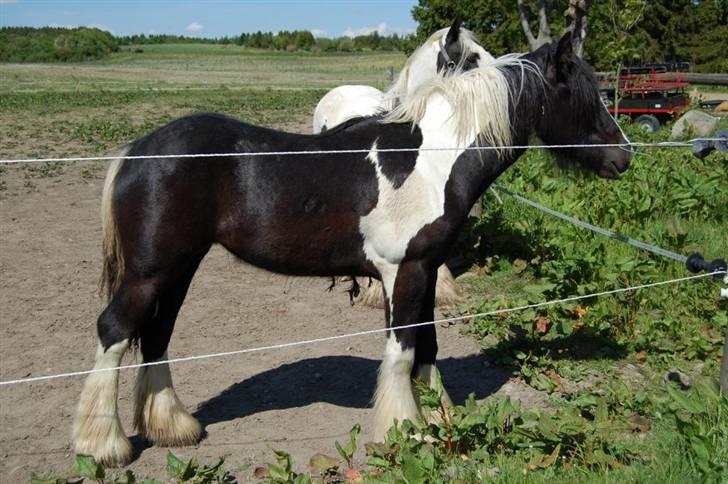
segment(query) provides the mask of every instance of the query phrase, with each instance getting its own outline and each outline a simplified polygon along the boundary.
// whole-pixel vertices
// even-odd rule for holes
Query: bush
[[[111,33],[99,29],[82,27],[73,29],[59,28],[2,27],[0,31],[0,61],[7,62],[45,62],[68,61],[82,61],[102,58],[118,50],[118,43]]]

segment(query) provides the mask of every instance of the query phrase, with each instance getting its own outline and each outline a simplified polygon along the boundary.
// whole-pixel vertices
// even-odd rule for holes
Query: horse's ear
[[[559,68],[567,68],[571,65],[573,54],[573,34],[571,30],[567,30],[559,40],[557,45],[555,58]]]
[[[572,32],[569,30],[561,37],[554,48],[552,43],[551,51],[550,62],[546,70],[545,78],[552,83],[562,81],[568,76],[571,70],[573,63]]]
[[[459,42],[460,29],[462,24],[462,20],[459,16],[454,19],[453,23],[449,29],[446,36],[446,44],[451,44]]]

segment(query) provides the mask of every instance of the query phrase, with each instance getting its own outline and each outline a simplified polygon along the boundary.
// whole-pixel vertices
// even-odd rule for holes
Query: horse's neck
[[[443,154],[427,158],[440,161],[440,170],[447,170],[453,186],[457,186],[457,196],[461,205],[458,209],[467,212],[487,188],[524,153],[526,149],[496,150],[459,149],[451,151],[435,152]],[[450,105],[437,95],[430,99],[426,113],[420,124],[423,134],[423,147],[466,146],[477,147],[477,139],[475,129],[463,139],[458,140]],[[525,85],[522,96],[514,105],[512,101],[510,110],[511,132],[511,146],[527,146],[530,136],[534,133],[535,125],[541,112],[543,89],[529,89]],[[519,93],[520,89],[520,73],[512,72],[511,92]],[[524,82],[538,82],[537,79],[526,78]],[[526,77],[534,75],[526,73]]]
[[[430,173],[436,174],[440,177],[448,178],[457,159],[464,152],[463,147],[472,144],[475,140],[476,134],[474,130],[464,139],[458,139],[454,113],[450,104],[439,94],[432,94],[428,100],[425,112],[418,124],[423,136],[421,148],[433,151],[427,151],[426,162],[421,165],[423,169]],[[451,150],[443,150],[443,148],[454,148]]]

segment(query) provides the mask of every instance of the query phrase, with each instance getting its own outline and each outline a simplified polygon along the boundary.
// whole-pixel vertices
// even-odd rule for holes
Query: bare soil
[[[101,236],[98,212],[103,170],[96,163],[75,163],[56,171],[28,171],[28,166],[11,166],[0,177],[0,379],[5,380],[92,368],[96,343],[95,320],[104,305],[98,293]],[[254,467],[274,460],[272,449],[281,448],[290,451],[299,470],[305,468],[311,455],[320,452],[335,455],[333,440],[342,440],[356,421],[363,425],[362,442],[367,440],[370,421],[370,404],[384,339],[380,334],[348,340],[177,364],[171,368],[179,396],[206,428],[206,436],[197,447],[174,449],[182,457],[195,456],[204,463],[226,455],[228,467],[243,481],[251,480]],[[173,357],[205,354],[379,328],[384,324],[382,311],[351,304],[344,283],[327,292],[330,281],[318,278],[294,278],[272,274],[238,262],[221,248],[213,247],[197,274],[180,315],[169,353]],[[31,473],[62,472],[73,465],[70,435],[72,417],[83,379],[77,377],[0,387],[0,482],[27,482]],[[439,328],[441,371],[454,402],[462,402],[473,391],[479,399],[499,390],[532,403],[542,403],[544,396],[510,378],[506,371],[491,367],[480,353],[479,344],[457,325]],[[166,449],[148,446],[131,428],[133,371],[121,371],[120,404],[122,421],[139,454],[131,467],[139,476],[164,477]],[[140,355],[129,355],[124,362],[140,362]]]

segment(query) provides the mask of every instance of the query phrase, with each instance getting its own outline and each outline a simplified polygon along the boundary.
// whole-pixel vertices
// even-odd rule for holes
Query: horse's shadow
[[[203,426],[245,417],[264,411],[301,407],[317,402],[325,402],[342,407],[357,408],[370,408],[379,364],[378,360],[352,356],[325,356],[297,361],[253,376],[241,382],[233,384],[218,395],[202,403],[194,414]],[[484,355],[473,355],[462,358],[446,358],[438,361],[438,366],[447,389],[454,402],[461,404],[471,392],[479,399],[495,393],[508,379],[512,372],[505,369],[487,367],[487,360]]]

